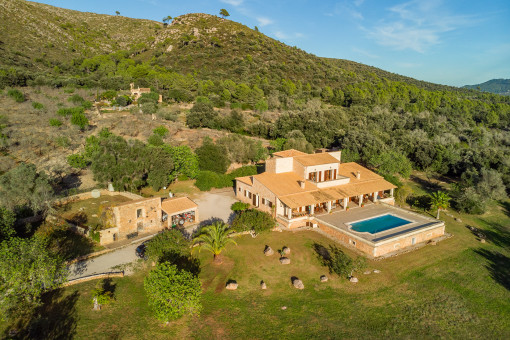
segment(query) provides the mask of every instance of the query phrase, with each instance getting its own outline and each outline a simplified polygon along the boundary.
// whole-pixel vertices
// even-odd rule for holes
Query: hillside
[[[347,60],[320,58],[294,47],[290,47],[236,22],[205,14],[188,14],[176,18],[168,25],[148,20],[80,12],[22,0],[0,0],[0,68],[15,67],[30,74],[52,70],[58,67],[60,72],[68,73],[69,68],[85,58],[127,50],[133,59],[152,63],[185,74],[190,72],[203,79],[227,79],[250,82],[257,77],[268,78],[268,80],[286,78],[306,84],[335,87],[363,81],[371,81],[375,76],[396,81],[403,81],[425,89],[440,90],[451,90],[455,88],[420,81]]]
[[[484,92],[488,92],[496,94],[505,95],[510,95],[510,79],[493,79],[483,83],[474,85],[465,85],[464,88],[483,91]]]

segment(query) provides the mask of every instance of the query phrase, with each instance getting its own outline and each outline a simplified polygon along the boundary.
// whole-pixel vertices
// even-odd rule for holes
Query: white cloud
[[[377,25],[368,30],[368,35],[375,40],[381,45],[390,47],[399,50],[410,49],[423,54],[429,48],[440,43],[443,34],[472,24],[477,21],[474,17],[465,15],[451,15],[444,9],[441,0],[421,1],[414,0],[397,5],[388,9],[390,19],[383,20]]]
[[[354,0],[354,5],[357,7],[361,6],[364,2],[364,0]]]
[[[350,2],[345,1],[337,3],[336,3],[332,13],[327,13],[328,16],[339,15],[339,16],[346,15],[350,16],[355,19],[362,20],[364,19],[363,14],[359,11],[358,7],[362,5],[363,1],[364,0],[356,0],[358,1]]]
[[[244,1],[245,0],[219,0],[222,2],[236,7],[241,5]]]
[[[288,39],[295,39],[304,38],[305,36],[305,34],[299,32],[295,32],[291,34],[286,33],[281,31],[275,31],[273,34],[276,38],[281,40]]]
[[[274,23],[274,21],[268,18],[264,17],[257,17],[256,20],[258,21],[259,25],[259,26],[263,27]]]
[[[375,59],[379,58],[379,56],[371,53],[365,50],[354,47],[352,50],[357,53],[370,58]]]

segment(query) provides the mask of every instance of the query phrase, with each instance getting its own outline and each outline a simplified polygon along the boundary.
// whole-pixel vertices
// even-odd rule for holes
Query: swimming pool
[[[401,226],[412,223],[411,221],[389,214],[388,214],[364,220],[350,224],[352,230],[359,232],[368,232],[372,234],[384,231]]]

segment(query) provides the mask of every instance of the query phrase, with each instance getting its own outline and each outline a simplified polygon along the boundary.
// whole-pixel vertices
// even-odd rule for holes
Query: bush
[[[44,106],[42,103],[36,102],[32,102],[32,106],[34,109],[41,110],[45,107]]]
[[[329,249],[319,244],[315,243],[313,247],[316,252],[318,257],[321,264],[329,268],[330,273],[334,273],[339,276],[348,278],[352,275],[354,271],[360,271],[366,268],[367,263],[364,257],[360,256],[355,259],[354,260],[337,247],[333,245],[329,245]]]
[[[200,171],[196,179],[195,186],[201,190],[202,191],[208,191],[212,188],[218,186],[219,180],[220,175],[214,172],[210,171]]]
[[[122,95],[124,96],[120,96],[115,99],[116,103],[120,106],[124,107],[132,103],[131,98],[127,97],[129,96]]]
[[[71,118],[71,122],[73,125],[77,125],[82,130],[83,130],[88,126],[89,122],[87,118],[83,113],[82,113],[77,112],[73,113]]]
[[[200,314],[202,307],[200,300],[202,290],[199,278],[191,273],[183,270],[179,270],[176,266],[166,263],[160,263],[154,270],[150,271],[144,282],[144,286],[147,296],[149,305],[155,313],[156,318],[163,322],[168,322],[171,320],[177,319],[187,314],[197,316]]]
[[[8,96],[15,100],[16,102],[20,103],[25,101],[26,99],[24,94],[20,91],[16,89],[10,89],[12,90],[8,90]]]
[[[230,163],[227,156],[227,153],[224,147],[214,144],[210,138],[205,138],[201,147],[199,147],[196,151],[199,161],[199,169],[206,171],[213,171],[219,173],[225,173]]]
[[[452,203],[455,208],[460,211],[470,214],[482,214],[486,211],[487,207],[487,197],[482,196],[476,192],[475,188],[471,187],[463,189],[456,193]]]
[[[67,157],[67,161],[70,166],[74,168],[82,169],[86,167],[88,163],[85,156],[81,154],[72,154]]]
[[[232,223],[232,229],[238,232],[253,230],[258,233],[272,229],[275,225],[275,221],[272,216],[268,213],[253,209],[249,209],[237,215],[234,219]]]
[[[74,104],[75,105],[80,105],[84,103],[85,101],[85,99],[79,95],[77,94],[75,94],[68,98],[68,101]]]
[[[151,102],[145,102],[147,103],[143,103],[140,107],[143,113],[148,114],[152,114],[156,113],[157,109],[157,105],[155,103]]]
[[[59,119],[53,118],[49,120],[50,127],[51,126],[58,127],[62,125],[62,123]]]
[[[146,244],[146,255],[150,260],[158,262],[168,262],[175,264],[182,257],[190,257],[191,242],[186,239],[181,231],[177,229],[170,229],[172,230],[167,230],[157,235]]]
[[[110,90],[103,92],[100,94],[98,99],[110,100],[111,102],[116,96],[117,98],[117,92],[113,90]]]
[[[160,135],[158,136],[165,137],[168,133],[168,129],[166,127],[162,126],[159,126],[153,130],[153,133],[156,135]]]
[[[157,105],[159,97],[159,94],[155,92],[151,92],[149,93],[143,93],[138,100],[138,102],[141,106],[141,104],[150,103]]]
[[[249,208],[250,204],[241,202],[236,202],[231,205],[231,210],[235,212],[241,212],[246,210]]]
[[[92,302],[94,303],[96,299],[98,301],[97,302],[100,306],[109,304],[114,300],[113,293],[111,290],[113,288],[111,287],[108,279],[104,279],[97,282],[95,289],[91,292],[92,298]]]
[[[217,126],[217,122],[218,116],[217,112],[215,111],[210,103],[200,102],[194,103],[194,105],[186,116],[186,124],[191,128],[195,128],[204,127],[213,128]]]
[[[57,112],[58,115],[65,116],[69,116],[75,114],[83,114],[84,112],[84,108],[82,107],[73,107],[71,108],[60,108]]]
[[[164,142],[161,136],[156,134],[154,134],[150,136],[147,141],[148,143],[149,144],[155,146],[160,146],[164,144]]]

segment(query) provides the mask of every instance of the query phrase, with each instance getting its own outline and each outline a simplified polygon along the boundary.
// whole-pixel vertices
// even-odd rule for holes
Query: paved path
[[[113,267],[133,262],[138,259],[135,253],[136,247],[144,241],[142,240],[100,256],[83,261],[75,263],[69,266],[70,273],[68,279],[71,280],[94,274],[106,273],[114,270]],[[232,213],[230,207],[236,200],[231,190],[225,192],[205,193],[195,200],[198,205],[199,213],[199,217],[201,221],[201,225],[210,223],[216,219],[220,219],[228,223]],[[196,226],[187,232],[191,233]]]

